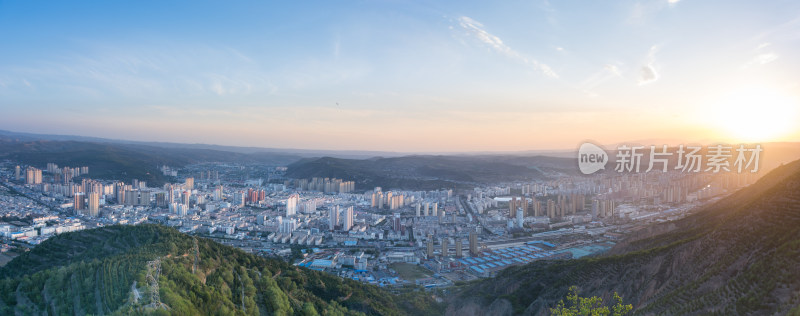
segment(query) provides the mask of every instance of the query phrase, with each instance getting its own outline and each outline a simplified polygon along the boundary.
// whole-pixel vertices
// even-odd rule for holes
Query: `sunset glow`
[[[794,98],[771,89],[747,87],[740,90],[732,91],[717,104],[715,109],[716,113],[711,113],[716,125],[725,133],[729,135],[734,141],[757,142],[784,140],[793,133],[797,133],[800,119],[798,110],[800,106]]]
[[[489,5],[478,2],[459,2],[445,7],[424,2],[398,3],[373,2],[357,5],[321,2],[315,5],[200,2],[178,3],[57,3],[3,2],[0,6],[0,40],[7,44],[0,53],[0,129],[24,132],[79,135],[119,139],[294,148],[382,150],[412,152],[505,151],[540,149],[571,149],[587,138],[606,144],[645,139],[671,139],[685,142],[799,140],[796,124],[799,91],[800,49],[796,34],[800,3],[790,2],[776,6],[750,1],[628,1],[577,6],[559,2],[513,2]]]

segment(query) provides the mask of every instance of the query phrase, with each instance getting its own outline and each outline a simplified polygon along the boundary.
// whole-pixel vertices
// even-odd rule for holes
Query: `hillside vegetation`
[[[379,288],[328,274],[296,267],[279,260],[260,257],[205,239],[188,236],[170,228],[150,224],[135,226],[113,226],[59,235],[44,242],[29,252],[18,257],[0,270],[0,314],[90,315],[113,314],[232,315],[435,315],[443,312],[432,298],[421,292],[393,295]],[[158,286],[158,301],[153,300],[154,279]]]

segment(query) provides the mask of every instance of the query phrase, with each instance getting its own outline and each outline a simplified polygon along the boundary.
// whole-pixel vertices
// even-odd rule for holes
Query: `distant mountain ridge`
[[[356,181],[356,190],[367,190],[377,186],[390,189],[428,190],[472,187],[476,185],[511,181],[529,181],[546,179],[554,173],[575,173],[576,159],[538,156],[529,157],[504,155],[482,156],[449,156],[415,155],[414,156],[392,157],[387,158],[379,157],[368,159],[347,159],[328,157],[312,159],[303,159],[288,166],[287,177],[298,178],[328,177]]]
[[[208,162],[239,163],[256,163],[280,166],[290,166],[288,176],[293,178],[334,177],[356,181],[357,190],[367,190],[377,186],[401,189],[424,190],[450,188],[467,188],[482,184],[513,181],[527,181],[547,179],[560,174],[578,175],[576,152],[533,151],[502,153],[457,153],[442,155],[418,155],[397,152],[301,150],[171,143],[122,141],[90,137],[34,134],[0,131],[0,158],[34,165],[42,169],[49,161],[64,166],[90,166],[90,177],[103,179],[129,181],[135,179],[146,181],[155,187],[171,180],[161,174],[157,167],[164,165],[182,167],[190,164]],[[771,169],[783,163],[800,158],[800,143],[767,143],[761,158],[762,171]],[[614,172],[615,153],[612,148],[606,148],[610,157],[604,172]],[[642,159],[642,165],[645,169],[649,158],[645,155]]]
[[[359,189],[370,189],[374,186],[383,186],[388,188],[435,189],[473,186],[478,184],[503,181],[545,179],[550,172],[575,173],[575,159],[539,156],[492,155],[474,156],[436,156],[428,155],[359,159],[325,157],[319,158],[306,158],[292,154],[275,152],[240,153],[208,149],[158,147],[138,144],[9,139],[0,136],[0,159],[8,159],[42,168],[50,162],[63,166],[90,166],[89,178],[114,179],[128,182],[134,179],[145,181],[156,187],[170,180],[159,171],[159,166],[183,167],[190,164],[206,162],[255,163],[279,166],[290,166],[287,176],[295,178],[334,177],[356,181]]]
[[[260,163],[279,166],[286,165],[302,157],[280,153],[256,153],[246,154],[206,149],[172,148],[156,147],[143,145],[68,141],[51,141],[41,140],[29,141],[9,140],[0,138],[0,159],[8,159],[42,168],[51,162],[63,167],[89,166],[89,177],[104,179],[114,179],[129,182],[133,179],[146,181],[153,186],[158,186],[169,180],[159,171],[160,166],[182,167],[191,163],[210,162]]]
[[[524,156],[539,155],[558,157],[572,157],[576,154],[574,150],[537,150],[507,151],[443,152],[411,152],[368,150],[332,150],[289,148],[279,148],[244,146],[235,146],[208,144],[149,141],[140,141],[83,136],[28,133],[0,130],[0,139],[20,141],[36,141],[40,140],[59,141],[69,141],[141,145],[171,148],[206,149],[242,153],[282,153],[305,157],[322,157],[327,156],[339,158],[362,159],[376,157],[394,157],[414,155],[451,155],[460,156],[465,155],[470,156],[493,155],[520,155]]]
[[[567,288],[572,285],[578,286],[582,296],[599,296],[609,301],[613,292],[619,292],[626,302],[633,304],[635,314],[693,315],[714,313],[727,315],[742,314],[775,314],[800,313],[800,182],[800,161],[796,161],[773,170],[757,182],[681,220],[649,227],[618,244],[616,248],[603,257],[561,261],[536,262],[528,265],[506,269],[496,277],[462,285],[448,300],[447,315],[542,315],[567,293]]]
[[[418,155],[394,157],[373,157],[362,159],[326,157],[316,158],[281,152],[236,152],[221,150],[195,148],[191,145],[180,145],[165,147],[135,143],[98,141],[94,138],[76,138],[82,140],[44,140],[16,133],[11,136],[0,131],[0,159],[8,159],[42,168],[50,162],[63,166],[90,166],[89,177],[104,179],[128,181],[135,179],[146,181],[155,187],[171,180],[160,173],[159,166],[183,167],[190,164],[206,162],[257,163],[280,166],[290,166],[287,176],[295,178],[334,177],[356,181],[358,189],[370,189],[375,186],[416,190],[471,187],[480,184],[505,181],[545,179],[552,172],[575,173],[575,159],[542,156],[502,155]]]
[[[277,153],[301,157],[310,157],[333,156],[343,158],[367,158],[379,156],[390,157],[407,155],[408,153],[385,151],[353,150],[323,150],[291,148],[276,148],[241,146],[234,146],[194,143],[196,144],[169,142],[147,141],[138,141],[81,136],[45,134],[25,133],[0,130],[0,139],[4,139],[24,142],[45,140],[50,141],[69,141],[120,144],[139,145],[164,148],[201,149],[221,151],[246,154],[261,153]]]

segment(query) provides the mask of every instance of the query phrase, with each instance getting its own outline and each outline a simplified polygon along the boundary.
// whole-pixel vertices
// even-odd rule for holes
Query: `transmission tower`
[[[167,305],[160,301],[160,293],[159,288],[158,281],[161,271],[161,262],[159,257],[155,260],[147,262],[147,270],[146,281],[148,282],[150,294],[150,303],[145,307],[150,307],[156,309],[162,308],[169,311],[169,307]]]

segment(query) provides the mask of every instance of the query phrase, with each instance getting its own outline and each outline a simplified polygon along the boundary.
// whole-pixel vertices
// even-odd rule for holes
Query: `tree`
[[[619,316],[627,314],[633,308],[631,304],[625,305],[622,302],[622,298],[615,292],[613,297],[614,301],[614,305],[610,307],[604,306],[602,298],[595,296],[588,298],[578,296],[577,286],[571,286],[566,298],[569,305],[565,304],[564,300],[559,301],[556,307],[549,309],[553,315],[566,316],[604,316],[608,315]]]
[[[313,304],[309,302],[305,302],[303,305],[302,312],[304,316],[317,316],[319,315],[315,308]]]

